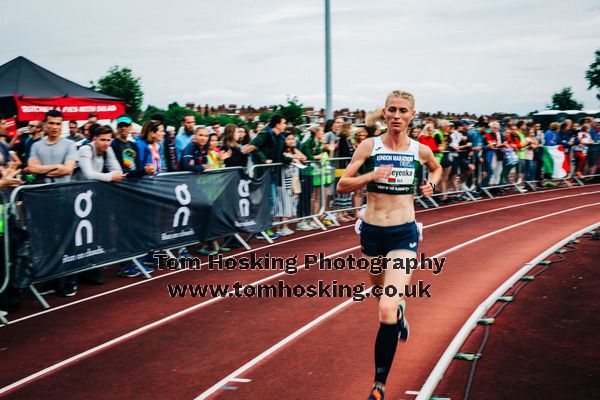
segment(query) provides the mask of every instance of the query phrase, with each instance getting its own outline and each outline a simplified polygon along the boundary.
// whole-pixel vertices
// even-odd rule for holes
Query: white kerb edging
[[[429,400],[451,362],[470,333],[477,325],[478,320],[496,303],[498,298],[514,285],[521,277],[525,275],[542,261],[569,242],[574,239],[590,231],[600,227],[600,221],[593,224],[570,235],[566,238],[557,243],[526,264],[506,281],[483,302],[479,305],[458,332],[440,358],[424,384],[420,390],[416,400]]]

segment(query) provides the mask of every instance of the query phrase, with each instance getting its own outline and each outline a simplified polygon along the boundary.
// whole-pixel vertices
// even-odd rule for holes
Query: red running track
[[[598,379],[600,375],[600,351],[598,347],[596,334],[600,328],[600,318],[598,314],[600,275],[600,240],[591,240],[589,235],[584,235],[572,247],[576,249],[561,256],[555,254],[547,259],[559,261],[549,266],[518,292],[516,299],[504,308],[490,327],[488,339],[476,368],[469,397],[471,399],[561,399],[587,399],[600,398]],[[454,360],[435,391],[437,397],[465,398],[467,380],[472,363],[464,360]],[[463,345],[460,352],[475,352],[479,349],[484,331],[483,326],[478,326]],[[527,275],[539,272],[543,269],[539,266]],[[524,284],[520,281],[513,290]]]
[[[249,282],[274,274],[266,271],[234,272],[185,271],[1,328],[2,357],[11,362],[0,365],[0,378],[4,387],[74,356],[75,360],[27,382],[8,393],[7,398],[66,398],[157,398],[194,398],[286,337],[344,301],[336,298],[270,299],[227,298],[218,300],[108,345],[108,341],[191,306],[196,308],[202,299],[169,299],[165,287],[167,283],[230,283],[236,280]],[[522,224],[475,242],[449,254],[444,272],[436,277],[427,272],[416,273],[412,281],[423,279],[432,284],[432,298],[410,300],[407,314],[411,321],[412,335],[409,343],[400,346],[388,386],[388,395],[397,398],[407,390],[417,390],[456,331],[478,303],[525,262],[567,234],[589,224],[589,215],[600,215],[598,186],[559,190],[479,202],[418,213],[418,219],[429,225],[422,251],[431,256],[482,235],[515,225]],[[212,396],[216,398],[320,398],[322,393],[330,393],[329,398],[364,398],[372,377],[372,348],[377,325],[375,301],[352,303],[236,378],[252,379],[246,383],[227,383],[236,390],[217,389]],[[329,254],[356,246],[358,242],[350,227],[310,237],[271,249],[274,256],[319,251]],[[350,283],[365,282],[364,274],[351,271],[324,272],[313,269],[282,277],[289,284],[309,284],[319,279]],[[455,217],[480,212],[485,214],[453,221]]]

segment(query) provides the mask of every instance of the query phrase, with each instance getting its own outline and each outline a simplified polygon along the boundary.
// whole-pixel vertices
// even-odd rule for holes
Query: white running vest
[[[374,142],[370,157],[365,163],[365,169],[367,173],[372,171],[383,165],[392,165],[392,171],[389,177],[384,181],[376,181],[368,183],[367,188],[368,192],[405,195],[410,195],[414,194],[417,176],[421,173],[422,166],[419,157],[419,142],[409,138],[410,142],[409,147],[406,151],[400,152],[387,149],[383,144],[381,136],[377,136],[373,138]]]

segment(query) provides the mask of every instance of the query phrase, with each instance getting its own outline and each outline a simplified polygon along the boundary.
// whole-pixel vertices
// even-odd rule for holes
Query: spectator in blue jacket
[[[544,142],[545,146],[554,146],[559,144],[560,142],[560,138],[558,132],[560,125],[560,123],[556,122],[552,122],[549,127],[544,136]]]
[[[162,153],[161,143],[165,134],[164,127],[161,121],[155,120],[149,120],[143,126],[140,136],[136,137],[137,153],[137,163],[138,167],[143,167],[146,174],[153,175],[157,175],[163,170]],[[138,260],[143,266],[147,273],[152,273],[157,260],[155,260],[152,251],[145,256]],[[121,268],[119,275],[126,277],[135,277],[141,275],[141,271],[137,268],[135,264],[126,264]],[[182,255],[180,249],[180,257]],[[189,253],[183,255],[187,256]]]
[[[138,147],[138,166],[144,166],[147,173],[156,175],[163,170],[161,143],[165,134],[164,127],[160,121],[156,120],[150,120],[145,123],[142,129],[141,135],[135,140]]]
[[[209,135],[208,131],[205,127],[201,127],[196,130],[196,134],[192,141],[186,146],[182,153],[181,164],[181,169],[196,173],[200,173],[210,169],[216,168],[216,164],[208,162],[209,152],[209,137],[216,134]],[[197,253],[204,255],[215,255],[221,252],[226,252],[230,250],[229,248],[221,247],[217,240],[212,240],[211,242],[207,242],[197,248]],[[217,156],[220,162],[231,156],[231,150],[226,151],[220,151]]]
[[[205,128],[201,127],[196,130],[196,134],[194,138],[183,150],[181,158],[181,169],[184,170],[198,173],[211,168],[210,166],[206,165],[208,150],[207,146],[209,135],[208,131]]]
[[[570,148],[574,143],[579,133],[573,128],[573,122],[569,119],[567,119],[560,124],[559,135],[560,140],[559,144],[562,144],[564,147],[566,152],[569,152]]]
[[[195,117],[190,114],[185,114],[182,121],[183,125],[180,131],[175,138],[175,144],[177,160],[181,162],[182,153],[186,146],[191,142],[195,135]]]

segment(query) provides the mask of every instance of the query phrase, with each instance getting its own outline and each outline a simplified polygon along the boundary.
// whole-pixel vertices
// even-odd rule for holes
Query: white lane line
[[[114,293],[175,274],[187,271],[187,269],[182,269],[169,272],[133,283],[83,298],[58,306],[22,317],[8,322],[8,324],[0,325],[0,328],[20,322],[49,313],[105,296]],[[224,259],[232,258],[271,247],[288,243],[336,231],[347,228],[354,227],[354,224],[345,226],[324,231],[314,233],[304,236],[283,241],[227,256]],[[478,202],[498,200],[509,197],[518,196],[524,196],[530,194],[535,194],[546,193],[563,190],[575,189],[579,187],[568,187],[570,188],[556,189],[545,192],[531,192],[524,194],[519,194],[480,200]],[[481,212],[473,215],[478,215],[501,210],[512,207],[517,207],[540,202],[554,200],[563,196],[526,203],[522,203],[506,207]],[[440,207],[435,209],[438,210],[456,206],[461,206],[475,204],[469,202]],[[415,211],[420,213],[434,210],[433,209]],[[435,226],[444,223],[443,221],[428,226]],[[564,197],[575,197],[581,194],[569,195]],[[459,217],[445,222],[448,222],[463,218]],[[591,194],[597,192],[585,192],[582,194]],[[205,261],[201,266],[208,265]],[[600,185],[600,184],[594,184],[589,186]]]
[[[599,186],[600,183],[596,184],[587,184],[584,186],[575,186],[563,188],[553,189],[541,191],[533,191],[525,193],[520,193],[509,195],[504,195],[497,197],[491,198],[487,198],[479,199],[474,202],[470,201],[454,204],[446,205],[436,208],[431,208],[418,211],[421,212],[427,212],[449,208],[458,206],[475,204],[485,202],[515,197],[524,197],[530,195],[556,192],[559,191],[571,190],[591,187],[592,186]]]
[[[0,325],[0,328],[35,317],[49,313],[104,296],[160,279],[189,270],[190,269],[179,269],[159,275],[130,284],[80,299],[58,306],[19,318],[8,322],[8,324]],[[354,226],[350,225],[331,229],[327,231],[321,231],[304,236],[283,241],[267,245],[253,249],[238,253],[223,257],[224,260],[237,257],[243,255],[257,251],[280,245],[281,245],[330,232],[332,232]],[[200,265],[205,266],[209,262],[205,262]]]
[[[550,247],[530,261],[525,264],[509,278],[494,290],[482,303],[478,305],[470,316],[461,327],[448,345],[444,352],[437,362],[420,390],[416,392],[418,396],[416,400],[426,400],[430,398],[442,379],[445,372],[453,360],[456,354],[467,339],[477,324],[477,321],[484,316],[498,299],[501,296],[505,293],[523,276],[527,274],[541,262],[551,255],[557,250],[566,245],[572,240],[600,226],[600,222],[597,222],[573,233]]]
[[[112,346],[134,337],[173,320],[226,298],[231,294],[235,294],[235,290],[231,290],[223,297],[215,297],[165,317],[152,323],[143,326],[102,344],[94,347],[48,367],[0,389],[0,396],[16,388],[34,380],[38,379],[63,367],[99,352]],[[256,287],[259,284],[287,274],[283,271],[248,284]],[[337,252],[326,257],[335,257],[356,249],[360,246],[357,246],[352,248]],[[298,271],[304,269],[305,265],[298,266]]]
[[[244,383],[248,383],[252,381],[251,379],[238,378],[234,378],[230,381],[235,382]]]
[[[197,310],[215,302],[225,299],[230,293],[234,293],[234,290],[227,293],[226,297],[215,297],[175,313],[149,324],[143,326],[102,344],[94,347],[48,367],[0,389],[0,395],[53,372],[63,367],[87,357],[126,340]],[[584,207],[600,204],[599,202],[587,205],[573,208],[546,215],[525,221],[493,232],[479,237],[477,240],[483,239],[492,235],[524,224]],[[249,284],[254,286],[286,274],[283,270],[282,272],[269,276]],[[360,246],[355,246],[330,255],[329,254],[328,258],[337,256],[360,248]],[[476,241],[472,240],[453,247],[446,251],[453,251]],[[304,265],[298,266],[298,271],[304,269]],[[464,216],[461,218],[467,218],[470,216]]]
[[[39,316],[102,297],[114,293],[140,285],[175,274],[187,271],[187,269],[182,269],[169,272],[133,283],[103,292],[44,310],[10,321],[6,324],[0,325],[0,328],[30,319]],[[224,257],[224,259],[228,259],[268,248],[289,243],[311,237],[337,231],[342,229],[354,227],[354,224],[331,229],[288,240],[267,245],[257,248]],[[582,187],[569,187],[567,188],[555,189],[543,192],[530,192],[523,194],[508,195],[491,199],[486,199],[478,200],[478,203],[489,201],[499,200],[504,198],[518,196],[525,196],[531,194],[535,194],[548,193],[558,191],[576,189]],[[433,209],[419,210],[415,213],[420,213],[448,208],[458,206],[471,205],[471,202],[465,202],[441,207]],[[587,186],[596,186],[600,184],[585,185]],[[208,265],[205,261],[201,266]],[[523,203],[515,206],[525,205],[527,203]]]
[[[563,199],[588,195],[596,194],[600,193],[600,191],[596,191],[592,192],[586,192],[570,195],[560,196],[529,202],[506,206],[498,208],[492,210],[488,210],[467,215],[471,217],[485,214],[524,206],[528,206],[532,204],[540,203],[559,199]],[[445,223],[452,222],[463,218],[461,217],[456,217],[445,221],[434,223],[427,226],[432,227]]]
[[[219,388],[239,375],[247,371],[258,363],[271,355],[285,345],[289,343],[299,336],[326,319],[340,311],[354,302],[352,297],[302,327],[291,334],[266,350],[219,381],[196,397],[195,400],[204,400],[216,392]],[[459,249],[492,236],[523,225],[543,219],[580,209],[593,206],[600,205],[600,202],[597,202],[568,209],[548,214],[517,223],[501,229],[485,234],[453,247],[433,256],[435,258],[446,255]],[[367,293],[373,288],[371,287],[361,293]]]

